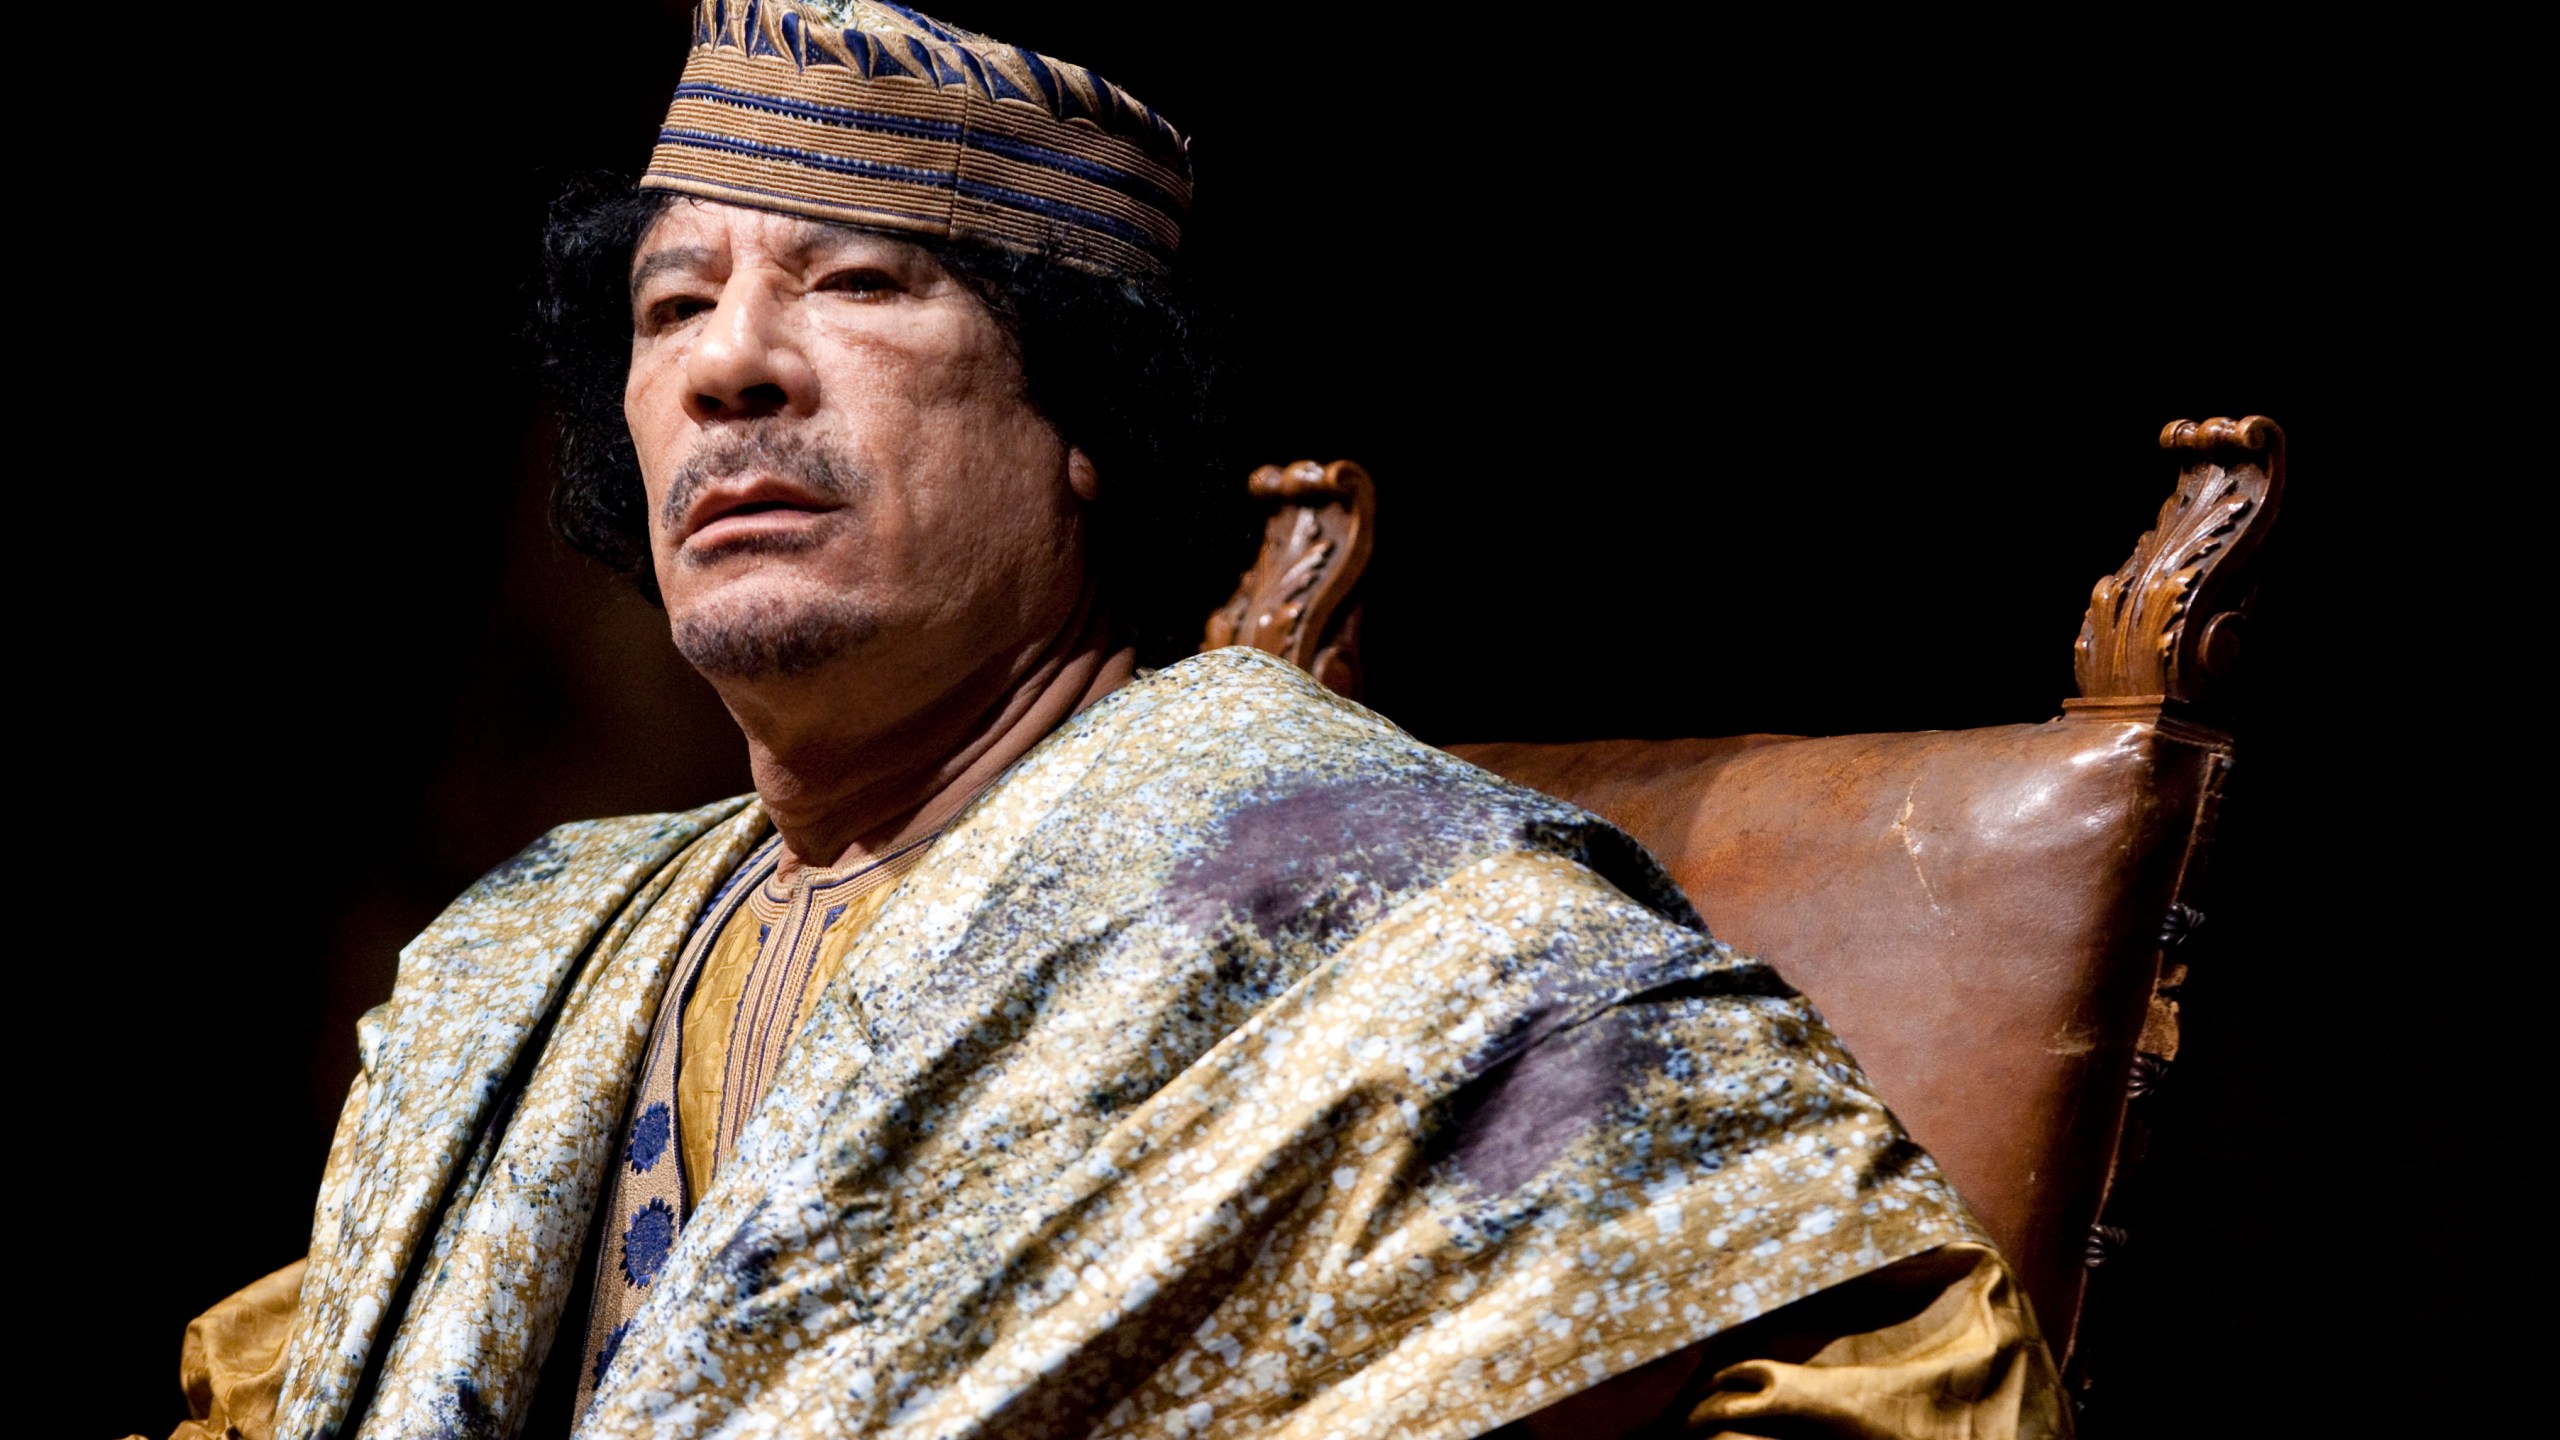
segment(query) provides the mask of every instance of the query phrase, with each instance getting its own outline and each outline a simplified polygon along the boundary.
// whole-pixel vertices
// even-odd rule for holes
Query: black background
[[[2427,632],[2474,626],[2484,563],[2443,565],[2442,517],[2502,479],[2456,463],[2455,369],[2513,322],[2461,126],[2426,128],[2479,97],[2419,86],[2391,64],[2134,34],[2020,37],[1816,24],[1781,38],[1696,18],[1458,12],[1379,16],[971,3],[946,18],[1101,68],[1192,133],[1200,183],[1189,253],[1232,322],[1243,455],[1362,459],[1384,493],[1369,615],[1371,703],[1432,740],[1953,728],[2055,714],[2089,585],[2120,562],[2171,484],[2153,437],[2166,419],[2265,412],[2290,430],[2295,484],[2268,567],[2217,899],[2188,995],[2188,1037],[2106,1331],[2097,1434],[2338,1433],[2463,1413],[2441,1386],[2412,1401],[2408,1366],[2476,1359],[2478,1266],[2502,1173],[2461,1122],[2503,1110],[2455,964],[2477,945],[2448,826],[2407,814],[2449,763],[2415,739],[2480,688]],[[21,641],[39,817],[19,899],[40,988],[18,1035],[42,1156],[16,1208],[34,1214],[42,1324],[69,1362],[39,1382],[90,1433],[173,1424],[180,1329],[205,1304],[300,1253],[360,1011],[388,993],[395,949],[473,876],[561,819],[689,804],[746,787],[736,735],[641,606],[544,530],[548,433],[518,334],[543,206],[574,170],[637,167],[682,56],[683,7],[328,15],[138,48],[125,126],[155,171],[82,170],[27,254],[46,405],[18,418],[58,459],[40,501],[62,505]]]

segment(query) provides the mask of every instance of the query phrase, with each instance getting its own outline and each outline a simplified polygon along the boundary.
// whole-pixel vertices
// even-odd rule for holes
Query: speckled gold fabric
[[[1657,866],[1604,823],[1426,748],[1267,655],[1228,649],[1137,682],[1070,721],[961,817],[861,935],[782,1061],[771,1094],[687,1222],[581,1426],[590,1436],[1471,1436],[1806,1295],[1979,1231],[1806,1005],[1768,970],[1711,940]],[[403,1271],[436,1229],[363,1434],[509,1433],[554,1330],[577,1240],[666,968],[702,902],[762,830],[749,808],[564,831],[532,865],[559,868],[542,886],[492,877],[414,947],[332,1158],[288,1377],[283,1434],[322,1434],[341,1421]],[[459,991],[486,974],[506,1003],[477,1028]],[[519,1054],[537,1054],[512,1113],[496,1113]],[[562,984],[569,998],[539,1047],[526,1042]]]
[[[360,1073],[344,1106],[321,1187],[277,1415],[277,1434],[301,1438],[342,1434],[369,1373],[373,1382],[363,1436],[509,1434],[555,1332],[604,1170],[666,979],[695,913],[769,826],[759,809],[737,799],[685,813],[561,826],[474,886],[403,952],[393,998],[359,1025]]]

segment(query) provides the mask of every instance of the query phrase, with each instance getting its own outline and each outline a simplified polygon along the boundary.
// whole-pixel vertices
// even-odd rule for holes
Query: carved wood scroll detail
[[[1271,507],[1259,556],[1242,578],[1234,596],[1208,619],[1203,648],[1241,644],[1260,648],[1300,666],[1336,692],[1357,700],[1363,687],[1359,640],[1361,606],[1355,591],[1370,556],[1374,527],[1375,495],[1372,479],[1357,463],[1301,461],[1286,467],[1263,466],[1247,482],[1255,499]]]
[[[2236,667],[2253,579],[2248,561],[2274,520],[2284,484],[2284,433],[2265,416],[2172,422],[2162,430],[2158,444],[2182,460],[2178,485],[2122,569],[2098,582],[2075,650],[2078,686],[2084,699],[2164,702],[2206,711],[2219,709]]]
[[[2273,420],[2253,417],[2171,422],[2158,442],[2181,461],[2177,486],[2123,568],[2097,583],[2074,653],[2081,698],[2065,701],[2066,716],[2150,726],[2158,766],[2194,766],[2195,807],[2158,931],[2152,997],[2127,1081],[2127,1103],[2098,1224],[2092,1230],[2085,1259],[2093,1269],[2125,1249],[2131,1234],[2123,1219],[2143,1204],[2126,1186],[2140,1169],[2180,1044],[2181,1002],[2192,937],[2204,921],[2200,899],[2233,758],[2228,715],[2243,628],[2255,584],[2252,556],[2272,526],[2285,483],[2285,435]],[[2087,1343],[2072,1343],[2066,1365],[2067,1382],[2085,1401],[2093,1389]],[[2071,1341],[2087,1341],[2091,1315],[2106,1323],[2105,1296],[2085,1296]]]

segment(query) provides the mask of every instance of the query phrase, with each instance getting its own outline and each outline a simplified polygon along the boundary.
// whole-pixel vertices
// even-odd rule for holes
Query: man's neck
[[[1135,672],[1135,651],[1116,640],[1098,606],[1087,600],[1051,642],[1025,662],[1000,660],[922,709],[883,725],[865,725],[857,714],[840,716],[837,724],[759,724],[742,714],[757,791],[783,838],[780,879],[806,868],[836,868],[886,856],[946,824],[988,784],[1078,710],[1125,684]]]

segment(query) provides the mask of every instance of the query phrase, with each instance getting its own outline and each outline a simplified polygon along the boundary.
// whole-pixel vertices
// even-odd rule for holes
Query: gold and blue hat
[[[1129,275],[1161,273],[1177,251],[1191,187],[1186,140],[1152,109],[1088,69],[992,40],[878,0],[703,0],[695,15],[692,48],[641,187],[847,224],[1044,253],[1093,272]]]

